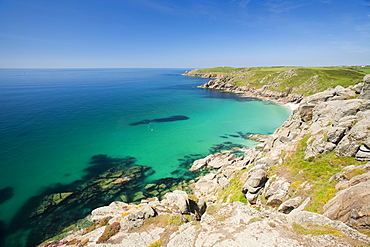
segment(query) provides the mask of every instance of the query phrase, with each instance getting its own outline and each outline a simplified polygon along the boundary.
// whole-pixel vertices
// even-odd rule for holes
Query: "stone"
[[[232,163],[231,161],[232,161],[237,157],[233,154],[217,154],[213,159],[209,161],[208,166],[210,168],[214,169],[218,169],[224,166],[228,165]]]
[[[354,157],[356,154],[359,148],[359,145],[352,141],[348,136],[344,136],[340,142],[338,144],[335,149],[335,154],[338,156],[350,157]]]
[[[114,181],[110,183],[115,184],[121,184],[127,182],[131,180],[131,178],[125,177],[121,178],[123,177],[119,178],[118,178]]]
[[[298,107],[298,111],[300,115],[302,120],[305,122],[310,122],[312,119],[312,113],[315,106],[316,105],[302,105]]]
[[[136,192],[133,197],[133,201],[136,202],[140,201],[140,200],[145,198],[145,196],[143,192],[141,191],[137,192]]]
[[[359,149],[355,156],[356,159],[361,161],[370,160],[370,148],[366,147],[368,146],[362,145]]]
[[[343,222],[352,227],[360,229],[369,229],[370,225],[370,181],[365,181],[367,182],[362,182],[343,190],[339,191],[335,197],[327,203],[324,207],[324,216],[325,216],[333,220],[338,220]]]
[[[313,135],[308,139],[307,143],[307,147],[305,151],[305,160],[307,160],[320,154],[324,154],[328,153],[333,150],[336,146],[334,143],[328,142],[327,142],[325,137],[322,133],[318,133],[320,134]]]
[[[365,76],[363,80],[364,82],[362,89],[359,96],[360,99],[365,99],[369,100],[370,98],[370,74],[369,74]]]
[[[263,187],[267,180],[267,173],[265,169],[260,168],[258,169],[254,169],[250,170],[248,175],[248,179],[242,188],[242,191],[244,194],[248,192],[251,193],[256,193]]]
[[[192,167],[188,170],[193,171],[197,170],[207,165],[209,162],[214,156],[212,155],[208,155],[208,156],[202,159],[199,159],[194,161]]]
[[[285,178],[276,176],[272,176],[266,184],[265,189],[265,198],[268,199],[267,204],[268,206],[275,207],[279,206],[283,201],[285,196],[287,195],[290,185],[290,184]]]
[[[247,192],[245,195],[246,198],[250,204],[256,204],[259,194],[255,194],[253,193]]]
[[[57,193],[45,196],[42,200],[38,207],[30,214],[30,217],[35,217],[33,216],[39,215],[43,213],[49,208],[57,205],[63,201],[68,197],[74,193],[70,192],[67,192],[65,193]]]
[[[329,128],[327,135],[327,141],[332,143],[337,144],[344,136],[347,129],[343,127],[332,127],[334,128]]]
[[[156,184],[150,183],[148,184],[144,187],[144,189],[149,191],[153,190],[158,186]]]
[[[360,94],[364,85],[363,81],[362,83],[359,83],[353,86],[354,91],[355,89],[356,94]]]
[[[127,195],[123,194],[124,195],[120,195],[120,200],[121,198],[122,202],[129,202],[129,197]]]
[[[348,181],[342,181],[342,182],[337,184],[336,187],[337,190],[343,190],[355,185],[359,184],[360,183],[370,181],[370,172],[367,172],[367,173],[359,175],[356,176],[352,178]]]
[[[289,199],[281,204],[278,209],[278,212],[281,212],[286,214],[290,213],[290,212],[298,207],[302,201],[302,198],[300,197],[295,197],[290,199]]]
[[[178,210],[179,212],[184,214],[185,213],[189,212],[189,202],[187,193],[183,191],[177,190],[176,190],[171,193],[168,193],[164,195],[164,200],[163,198],[162,203],[173,208]]]

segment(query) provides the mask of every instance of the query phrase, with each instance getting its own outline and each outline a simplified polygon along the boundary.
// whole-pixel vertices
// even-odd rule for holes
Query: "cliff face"
[[[260,142],[255,148],[246,150],[243,156],[238,157],[230,152],[216,153],[194,162],[192,170],[196,170],[207,165],[212,171],[194,183],[194,196],[181,191],[169,192],[161,202],[156,198],[142,200],[141,205],[131,205],[121,202],[115,202],[107,206],[94,210],[88,220],[95,223],[88,229],[78,230],[61,240],[47,243],[42,246],[70,246],[74,245],[87,246],[365,246],[370,245],[370,237],[358,231],[368,230],[370,226],[370,189],[370,81],[370,74],[362,82],[348,88],[340,86],[300,99],[300,104],[287,121],[270,136],[261,137]],[[288,102],[282,98],[280,102]]]
[[[221,90],[231,92],[243,94],[247,97],[251,97],[258,98],[264,100],[274,100],[280,103],[299,103],[302,99],[304,95],[288,92],[290,91],[284,92],[280,92],[269,90],[265,87],[259,88],[243,86],[237,86],[230,83],[227,77],[223,76],[215,80],[211,80],[198,88],[204,88]]]

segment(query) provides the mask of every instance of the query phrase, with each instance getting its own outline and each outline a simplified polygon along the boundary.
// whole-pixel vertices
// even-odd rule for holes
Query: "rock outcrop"
[[[280,103],[299,103],[303,99],[303,95],[288,92],[279,92],[270,90],[264,87],[262,88],[257,88],[242,86],[236,86],[228,81],[228,76],[222,76],[215,80],[211,80],[198,88],[205,88],[221,90],[235,93],[242,94],[247,97],[258,98],[264,100],[274,100]]]

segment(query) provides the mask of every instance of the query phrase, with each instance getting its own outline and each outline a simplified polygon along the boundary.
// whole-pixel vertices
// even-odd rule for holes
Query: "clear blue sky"
[[[0,0],[0,67],[29,68],[82,68],[174,67],[181,68],[198,68],[220,66],[231,66],[236,67],[292,65],[299,66],[361,65],[370,63],[370,0],[220,0],[216,1],[200,0]]]

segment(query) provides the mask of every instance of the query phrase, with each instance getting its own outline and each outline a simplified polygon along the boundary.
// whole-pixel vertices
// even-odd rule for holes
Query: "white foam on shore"
[[[296,110],[299,106],[299,104],[290,103],[286,103],[285,105],[284,103],[284,106],[292,110],[292,111]]]

